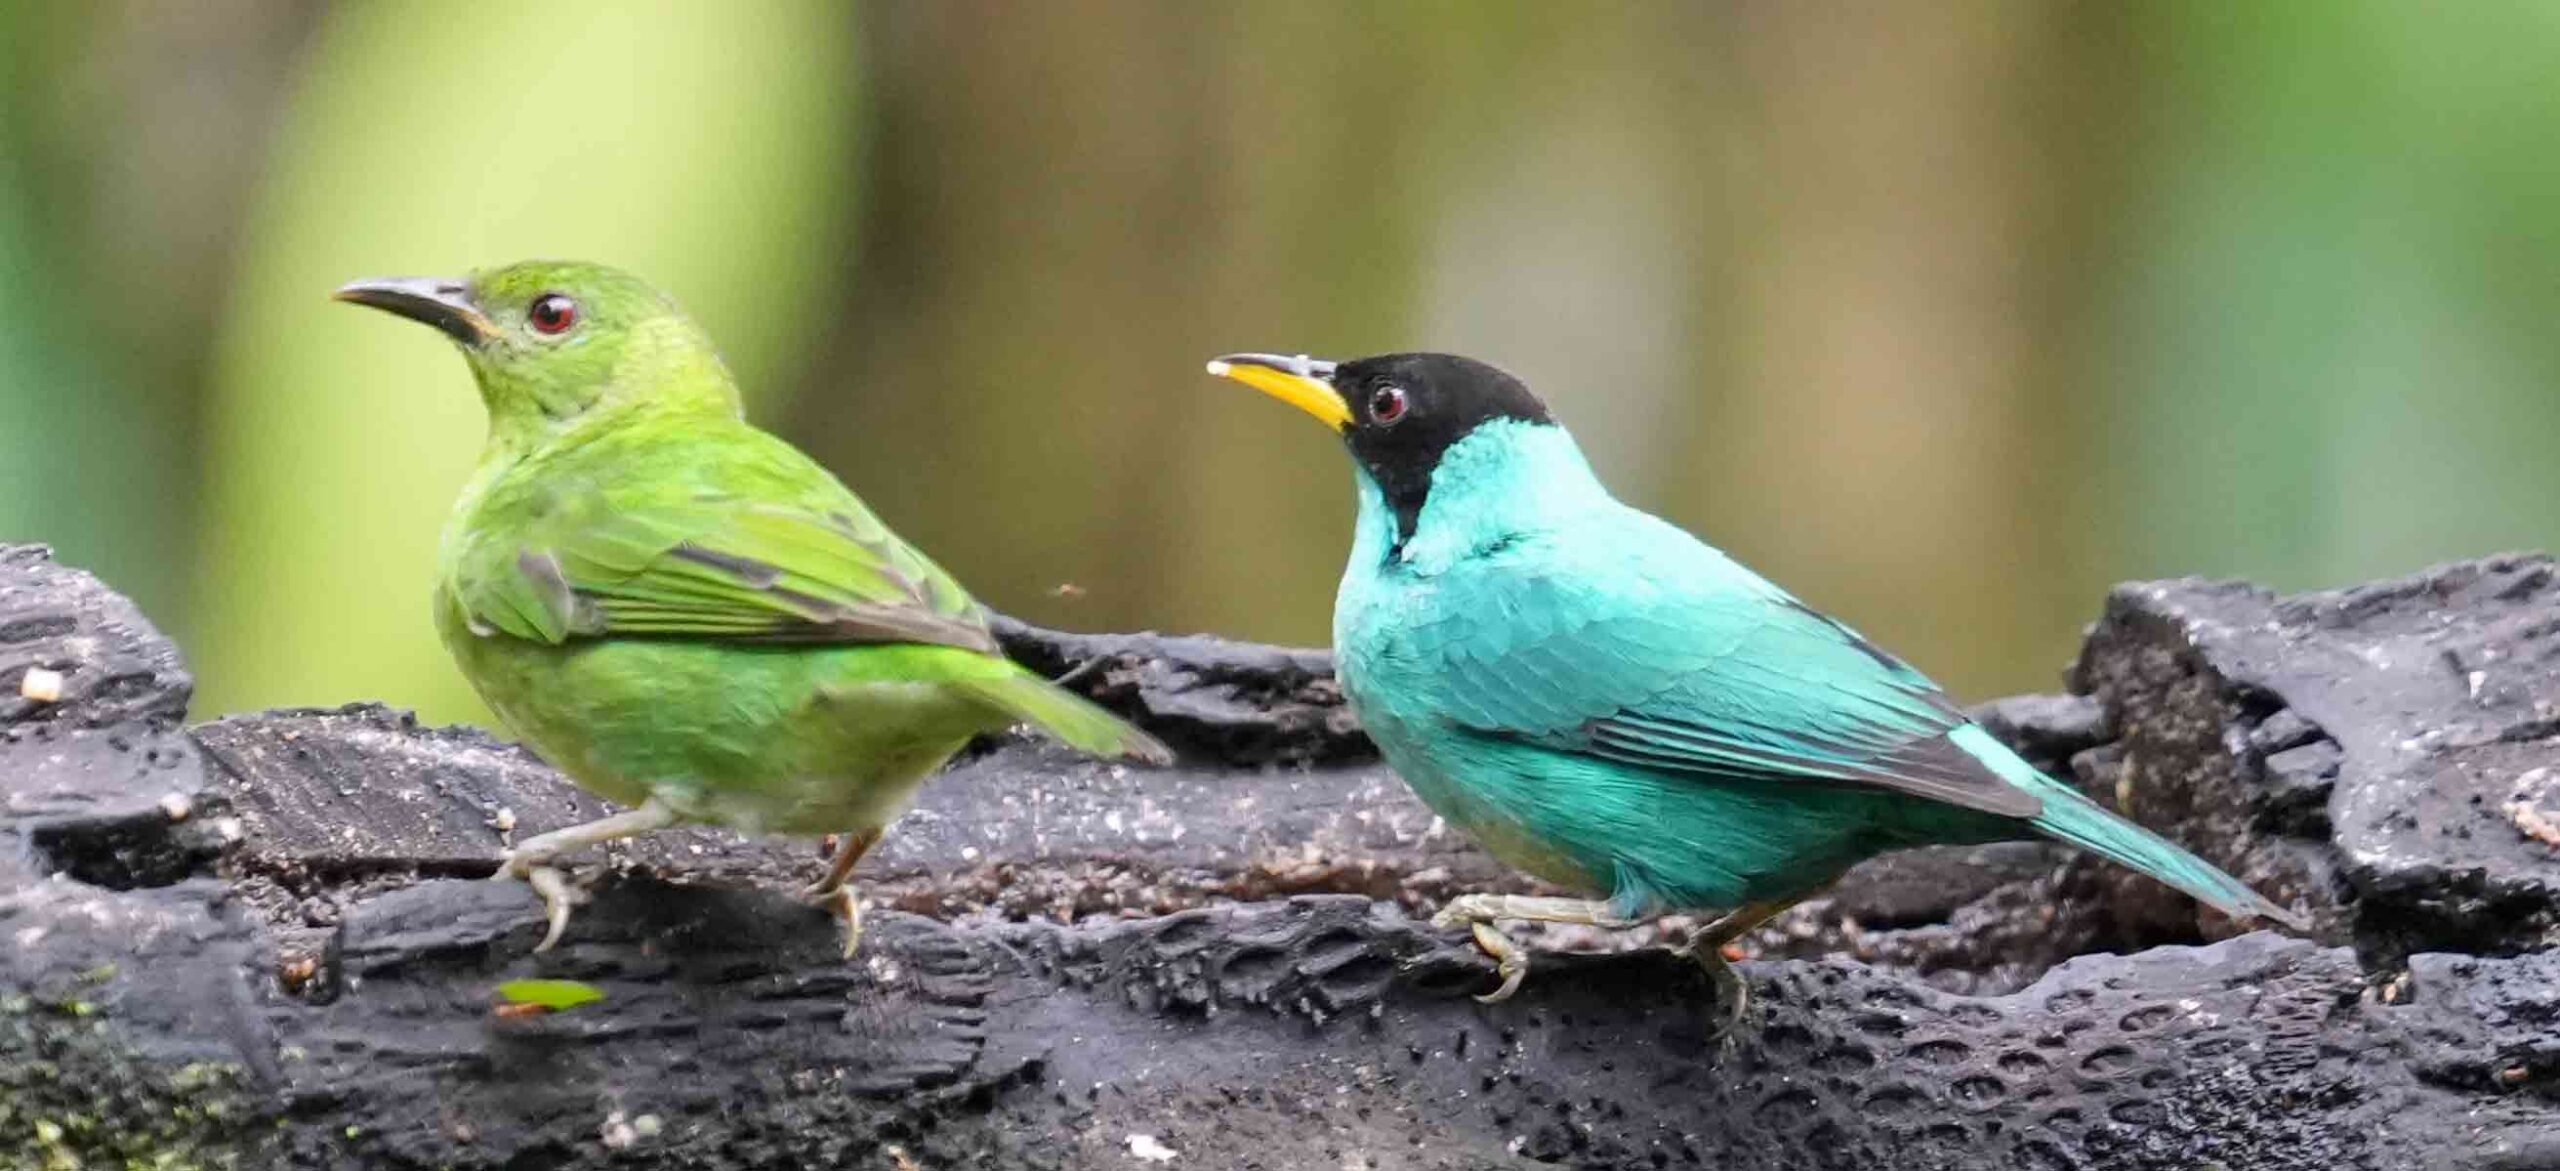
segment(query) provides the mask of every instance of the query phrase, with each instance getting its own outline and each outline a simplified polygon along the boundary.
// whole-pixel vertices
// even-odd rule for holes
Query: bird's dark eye
[[[579,312],[575,300],[563,294],[547,293],[536,298],[529,307],[528,318],[534,329],[543,334],[556,335],[565,332],[577,322]]]
[[[1404,389],[1396,385],[1389,384],[1377,386],[1370,394],[1368,404],[1369,415],[1374,422],[1380,425],[1392,425],[1404,417],[1408,409],[1408,396]]]

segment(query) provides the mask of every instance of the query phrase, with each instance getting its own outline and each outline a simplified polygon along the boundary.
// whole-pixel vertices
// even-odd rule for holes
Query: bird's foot
[[[503,855],[490,881],[502,883],[525,880],[545,902],[547,931],[533,951],[544,952],[554,947],[565,930],[571,909],[579,897],[562,872],[538,861],[521,850],[512,850]]]
[[[824,841],[823,848],[832,855],[828,868],[822,877],[799,892],[804,901],[824,902],[846,887],[852,872],[860,860],[881,837],[882,830],[873,828],[840,835],[829,834]]]
[[[1743,1017],[1750,1001],[1749,989],[1723,950],[1796,904],[1808,895],[1801,895],[1748,902],[1694,932],[1681,950],[1705,970],[1719,1003],[1726,1006],[1710,1036],[1711,1042],[1728,1036]]]
[[[1723,943],[1695,937],[1680,950],[1703,970],[1710,982],[1715,1001],[1722,1009],[1707,1036],[1708,1043],[1718,1043],[1732,1034],[1741,1021],[1750,1003],[1749,987],[1722,952]]]
[[[1516,994],[1529,969],[1529,951],[1494,925],[1500,919],[1566,923],[1604,927],[1625,927],[1628,921],[1613,914],[1608,903],[1593,900],[1476,894],[1467,894],[1451,900],[1432,918],[1433,925],[1442,930],[1469,927],[1479,948],[1495,960],[1501,983],[1494,991],[1475,997],[1482,1003],[1498,1003]]]
[[[1528,951],[1491,923],[1480,921],[1470,924],[1476,944],[1496,961],[1496,970],[1501,982],[1495,990],[1474,997],[1478,1002],[1488,1004],[1500,1003],[1514,996],[1524,980],[1530,965]]]
[[[547,951],[556,945],[564,932],[573,906],[585,897],[571,886],[563,874],[549,865],[550,860],[573,851],[665,828],[678,820],[673,810],[653,796],[635,809],[589,822],[542,834],[518,844],[502,856],[495,879],[501,881],[519,878],[526,880],[545,901],[548,930],[535,951]]]
[[[820,879],[798,892],[803,900],[831,910],[846,925],[842,957],[850,961],[857,953],[863,929],[861,904],[849,883],[850,876],[859,861],[880,838],[881,830],[875,827],[856,831],[840,836],[830,834],[827,848],[833,854],[828,869]]]
[[[563,872],[549,866],[535,865],[523,870],[523,877],[545,903],[547,926],[546,934],[533,950],[537,953],[550,951],[558,942],[566,929],[573,907],[584,897],[571,886]],[[509,872],[502,868],[501,874]]]
[[[857,955],[864,928],[862,903],[851,885],[837,883],[830,890],[824,882],[813,884],[799,893],[804,900],[829,911],[843,923],[842,959],[850,961]]]

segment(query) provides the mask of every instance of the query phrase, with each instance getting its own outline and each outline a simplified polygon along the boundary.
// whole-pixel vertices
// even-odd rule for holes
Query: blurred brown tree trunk
[[[1732,25],[1748,80],[1750,185],[1736,193],[1736,214],[1751,226],[1728,261],[1741,273],[1730,389],[1707,424],[1726,460],[1696,470],[1699,514],[1742,555],[1969,694],[2051,683],[2050,673],[2018,671],[2031,658],[2060,666],[2087,600],[2060,569],[2080,560],[2081,529],[2067,520],[2079,454],[2091,440],[2074,424],[2076,388],[2052,382],[2051,348],[2071,309],[2048,303],[2043,291],[2081,258],[2083,224],[2055,211],[2088,194],[2074,183],[2082,151],[2045,105],[2066,83],[2055,63],[2083,58],[2064,17],[2035,4],[1970,5],[1961,20],[1930,8],[1755,4]]]
[[[1129,0],[1071,5],[877,3],[866,10],[872,93],[867,195],[842,318],[792,429],[996,605],[1064,626],[1209,628],[1280,640],[1321,641],[1350,511],[1339,457],[1298,419],[1197,375],[1198,360],[1229,349],[1452,349],[1502,360],[1548,391],[1623,494],[1725,544],[1972,690],[2041,684],[2065,653],[2086,593],[2026,567],[2080,561],[2078,529],[2046,522],[2082,440],[2064,388],[2029,385],[2049,365],[2041,290],[2052,268],[2077,262],[2084,226],[2047,187],[2078,149],[2039,103],[2056,85],[2049,58],[2085,56],[2060,18],[2008,3],[1956,20],[1917,10],[1851,20],[1829,9],[1771,5],[1728,10],[1477,5],[1200,5]]]
[[[317,20],[318,4],[233,2],[170,5],[120,0],[91,4],[0,5],[0,314],[0,370],[10,385],[0,386],[0,539],[47,539],[67,558],[112,577],[163,620],[183,620],[196,518],[189,508],[200,472],[199,426],[214,324],[227,302],[241,217],[267,155],[270,130],[297,77],[293,62]],[[77,344],[97,336],[117,339],[110,347]]]
[[[1320,640],[1348,504],[1332,451],[1298,422],[1202,377],[1197,363],[1228,349],[1296,347],[1320,352],[1373,349],[1399,339],[1424,199],[1393,199],[1425,164],[1430,62],[1403,57],[1425,15],[1357,6],[1207,6],[1164,0],[1109,4],[883,3],[866,9],[872,189],[860,219],[861,254],[847,261],[845,323],[797,405],[794,430],[899,526],[1003,608],[1073,626],[1210,625],[1302,641]],[[1326,485],[1319,501],[1288,498],[1310,481]],[[1463,56],[1470,43],[1457,37],[1438,52]],[[1250,609],[1280,598],[1278,615]]]

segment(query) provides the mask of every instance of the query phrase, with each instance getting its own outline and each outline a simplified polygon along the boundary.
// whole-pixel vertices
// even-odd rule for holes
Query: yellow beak
[[[1339,431],[1348,430],[1353,421],[1352,411],[1331,382],[1337,364],[1301,355],[1243,353],[1226,355],[1206,363],[1208,374],[1238,381],[1300,409]]]

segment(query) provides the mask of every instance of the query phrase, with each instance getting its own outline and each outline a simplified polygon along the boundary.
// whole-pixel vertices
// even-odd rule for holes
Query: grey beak
[[[1263,353],[1236,353],[1221,356],[1213,361],[1231,366],[1246,365],[1263,367],[1325,382],[1332,381],[1338,364],[1334,361],[1314,358],[1304,354],[1286,355]]]
[[[446,278],[382,278],[353,281],[334,291],[332,299],[373,307],[432,326],[468,347],[498,335],[498,328],[470,302],[468,286],[462,281]]]

